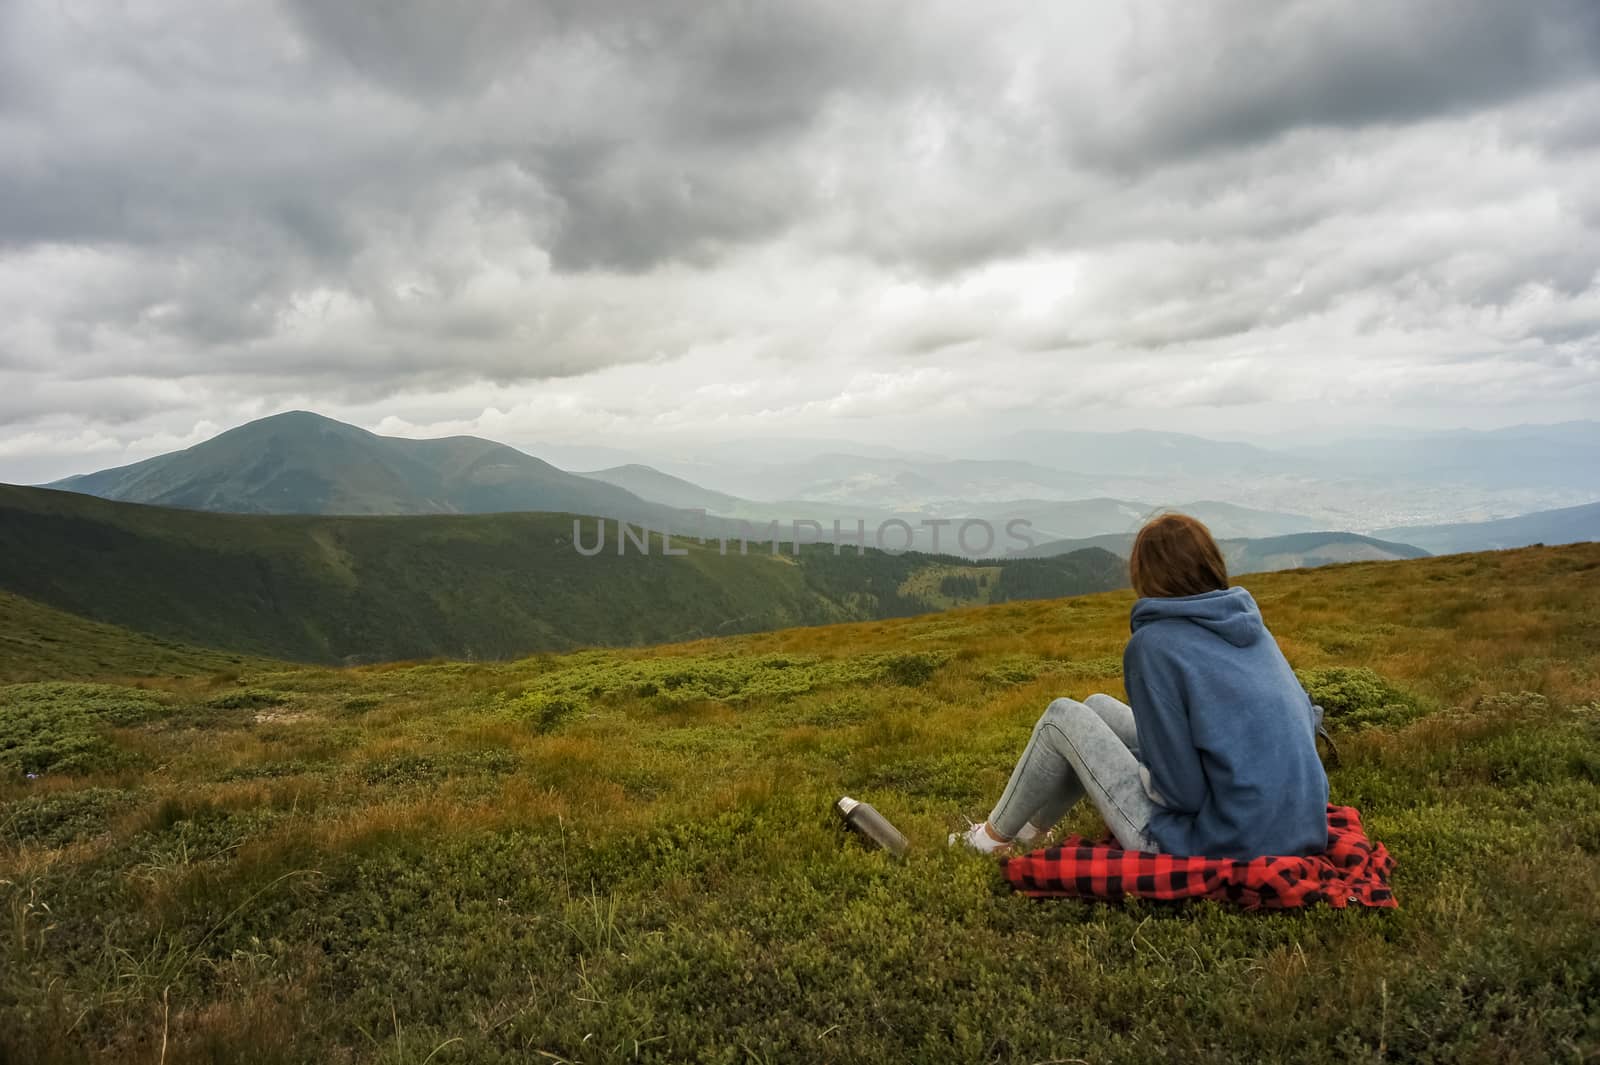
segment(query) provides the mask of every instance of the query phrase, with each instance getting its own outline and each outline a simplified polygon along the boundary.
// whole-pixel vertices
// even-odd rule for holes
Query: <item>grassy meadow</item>
[[[1037,902],[1009,893],[993,860],[945,847],[946,833],[987,812],[1039,712],[1056,695],[1119,694],[1130,592],[1019,603],[631,650],[584,651],[498,663],[433,661],[338,669],[219,657],[6,602],[7,617],[48,621],[52,640],[0,640],[0,725],[0,1063],[447,1062],[1585,1062],[1600,1051],[1600,544],[1252,575],[1246,580],[1290,659],[1329,711],[1342,759],[1330,772],[1334,801],[1355,805],[1395,855],[1399,911],[1247,915],[1218,906]],[[838,830],[828,807],[845,792],[874,803],[914,841],[903,863],[867,850]],[[1095,832],[1093,815],[1078,810],[1063,829]]]

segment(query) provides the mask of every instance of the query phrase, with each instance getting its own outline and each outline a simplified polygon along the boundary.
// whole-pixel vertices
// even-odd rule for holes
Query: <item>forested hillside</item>
[[[631,543],[619,555],[614,523],[605,550],[587,557],[573,545],[573,514],[376,517],[232,515],[114,503],[68,492],[0,486],[0,589],[78,615],[183,643],[292,660],[337,663],[445,656],[482,660],[585,645],[629,645],[841,621],[911,615],[960,603],[988,602],[998,586],[987,584],[965,599],[950,600],[913,578],[931,567],[943,572],[960,559],[807,545],[797,558],[787,544],[775,555],[767,544],[721,546],[676,537],[674,557],[663,557],[660,534],[652,534],[648,556]],[[1096,555],[1048,561],[1052,579],[1039,594],[1078,594],[1121,587],[1127,575]],[[594,520],[585,518],[586,545],[592,547]]]

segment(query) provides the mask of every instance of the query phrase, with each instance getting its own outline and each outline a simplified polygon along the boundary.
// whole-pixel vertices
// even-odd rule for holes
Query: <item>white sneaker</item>
[[[962,844],[980,853],[989,854],[1011,845],[1009,841],[999,841],[992,838],[985,828],[984,823],[969,823],[969,828],[963,832],[951,833],[948,838],[949,845],[954,846]]]
[[[1047,833],[1030,822],[1025,825],[1015,838],[1015,842],[1022,843],[1031,843],[1045,836]]]

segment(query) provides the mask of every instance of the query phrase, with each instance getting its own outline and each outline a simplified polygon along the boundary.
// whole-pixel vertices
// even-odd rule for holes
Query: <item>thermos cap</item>
[[[836,806],[841,815],[848,815],[855,807],[859,805],[858,801],[848,796],[844,796],[837,801]]]

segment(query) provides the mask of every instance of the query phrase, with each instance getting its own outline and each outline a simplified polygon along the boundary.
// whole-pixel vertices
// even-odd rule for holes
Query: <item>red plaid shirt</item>
[[[1116,901],[1128,896],[1168,900],[1202,898],[1232,903],[1249,910],[1294,908],[1322,902],[1340,909],[1352,905],[1389,909],[1398,906],[1387,881],[1394,863],[1383,844],[1368,841],[1355,808],[1328,805],[1329,843],[1325,853],[1302,857],[1268,856],[1246,861],[1173,856],[1121,850],[1114,841],[1094,843],[1073,835],[1052,847],[1001,861],[1006,876],[1016,890],[1034,897],[1072,897]]]

